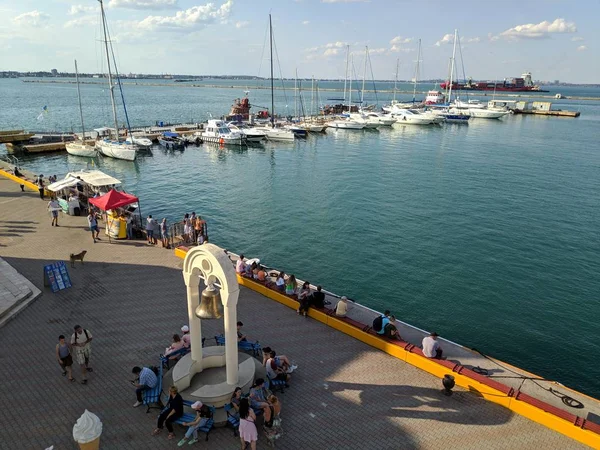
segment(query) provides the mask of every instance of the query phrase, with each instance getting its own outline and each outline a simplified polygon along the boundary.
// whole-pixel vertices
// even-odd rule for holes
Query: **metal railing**
[[[186,236],[184,232],[184,224],[182,220],[178,222],[172,223],[169,227],[169,243],[172,248],[182,245],[190,246],[194,246],[198,245],[197,240],[197,235],[192,225],[190,236]],[[204,234],[208,240],[208,230],[206,222],[204,225]]]
[[[12,155],[7,154],[5,155],[1,155],[0,158],[1,159],[6,162],[17,167],[21,166],[20,165],[18,158]]]

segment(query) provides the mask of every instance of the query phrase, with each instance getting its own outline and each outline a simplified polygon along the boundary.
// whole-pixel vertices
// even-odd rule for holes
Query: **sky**
[[[272,14],[276,50],[276,73],[292,79],[297,69],[300,78],[344,79],[346,48],[349,44],[355,80],[363,77],[366,45],[368,49],[375,79],[394,79],[398,59],[400,80],[411,80],[415,72],[418,43],[421,39],[420,79],[446,78],[453,49],[454,30],[458,29],[462,62],[457,55],[458,73],[476,80],[500,80],[531,72],[535,80],[558,80],[576,83],[600,83],[600,28],[597,22],[600,12],[600,0],[541,0],[461,1],[412,0],[184,0],[103,0],[120,72],[127,73],[210,75],[250,75],[268,77],[268,13]],[[73,71],[73,60],[77,59],[80,72],[104,72],[99,4],[97,0],[0,0],[0,70],[46,70]]]

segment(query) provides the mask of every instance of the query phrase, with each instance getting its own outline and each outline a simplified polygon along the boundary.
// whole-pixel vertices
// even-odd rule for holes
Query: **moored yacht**
[[[107,139],[96,141],[96,147],[99,153],[103,155],[103,156],[130,161],[135,161],[137,154],[137,145],[115,140]]]
[[[242,125],[237,125],[231,122],[226,125],[233,131],[241,133],[245,137],[247,142],[258,143],[263,141],[267,139],[266,133],[260,130]]]
[[[422,112],[412,109],[398,109],[391,114],[396,120],[396,124],[426,125],[441,123],[444,119],[430,112]]]
[[[246,139],[244,135],[238,131],[232,131],[224,121],[211,119],[209,120],[205,129],[200,135],[201,140],[205,142],[228,145],[246,145]]]
[[[328,122],[327,121],[327,126],[331,128],[342,129],[361,130],[365,128],[365,121],[358,122],[347,117],[342,116]]]

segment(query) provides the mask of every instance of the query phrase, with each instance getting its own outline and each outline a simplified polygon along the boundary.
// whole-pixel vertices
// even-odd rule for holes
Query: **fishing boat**
[[[103,4],[103,0],[98,0],[101,8],[101,14],[104,37],[104,44],[107,61],[108,76],[107,76],[113,116],[115,127],[115,134],[113,139],[107,138],[96,141],[96,147],[101,154],[108,157],[130,161],[135,161],[137,154],[137,146],[132,142],[127,142],[120,139],[118,122],[114,92],[114,88],[111,64],[111,54],[109,50],[109,44],[108,27]],[[123,93],[116,66],[116,63],[113,58],[113,62],[118,85],[122,96],[124,111],[128,122]],[[129,129],[129,135],[131,135],[131,130]]]
[[[241,132],[230,129],[226,123],[220,120],[209,120],[205,129],[200,136],[203,142],[226,145],[246,145],[247,142],[245,137]]]
[[[83,115],[79,82],[78,73],[77,61],[75,59],[75,67],[76,79],[78,98],[79,109],[81,122],[82,132],[82,139],[74,142],[67,142],[65,145],[66,151],[70,154],[75,156],[86,157],[97,157],[97,151],[94,144],[90,144],[86,143],[86,139],[84,122]]]
[[[167,149],[181,149],[181,150],[185,148],[185,142],[178,133],[174,132],[164,132],[159,138],[159,144]]]

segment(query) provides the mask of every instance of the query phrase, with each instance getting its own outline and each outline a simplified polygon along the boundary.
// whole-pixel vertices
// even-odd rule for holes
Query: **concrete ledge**
[[[42,292],[27,279],[24,277],[4,260],[0,258],[0,272],[8,276],[12,280],[24,287],[23,291],[14,296],[14,303],[3,311],[0,315],[0,327],[2,327],[28,306],[41,295]]]

